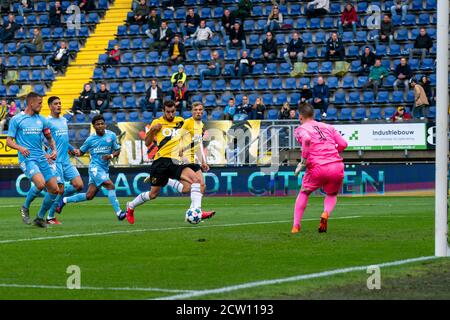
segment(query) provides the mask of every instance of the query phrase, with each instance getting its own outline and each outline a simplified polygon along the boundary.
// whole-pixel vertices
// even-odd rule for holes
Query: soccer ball
[[[190,223],[192,224],[196,224],[200,223],[202,215],[202,211],[198,208],[191,208],[186,211],[185,220]]]

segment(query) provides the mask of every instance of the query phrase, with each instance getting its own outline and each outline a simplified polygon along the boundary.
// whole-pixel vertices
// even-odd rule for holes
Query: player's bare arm
[[[56,145],[55,141],[52,136],[51,133],[50,128],[49,130],[48,128],[43,131],[44,135],[48,142],[48,144],[52,152],[50,155],[50,157],[52,160],[56,160],[57,155],[56,150]]]
[[[28,157],[30,154],[29,150],[26,148],[17,144],[14,138],[8,136],[6,140],[7,146],[20,152],[24,157]]]
[[[111,160],[118,157],[120,154],[120,150],[115,150],[117,151],[113,151],[112,154],[108,155],[103,155],[102,158],[104,160]]]
[[[152,144],[157,133],[161,130],[162,126],[162,124],[158,123],[150,127],[150,129],[147,133],[145,139],[145,144],[147,147],[151,145]]]

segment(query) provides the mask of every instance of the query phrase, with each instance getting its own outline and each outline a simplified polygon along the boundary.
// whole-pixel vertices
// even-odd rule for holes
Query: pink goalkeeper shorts
[[[302,191],[307,191],[312,192],[320,188],[327,194],[335,194],[339,192],[341,188],[343,182],[344,174],[344,165],[341,161],[320,166],[316,166],[310,169],[307,169],[302,181]]]

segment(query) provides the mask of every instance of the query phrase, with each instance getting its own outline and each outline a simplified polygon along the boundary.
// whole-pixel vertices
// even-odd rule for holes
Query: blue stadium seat
[[[407,41],[408,39],[408,29],[398,29],[395,36],[395,40],[400,41]]]
[[[354,38],[353,32],[351,31],[345,31],[343,34],[342,41],[345,43],[349,42],[353,42]]]
[[[408,26],[412,26],[416,25],[416,15],[412,14],[407,14],[404,24],[404,25]]]
[[[161,88],[163,92],[169,92],[167,91],[172,90],[173,87],[170,81],[169,80],[165,80],[161,82]]]
[[[395,110],[396,111],[394,107],[386,107],[384,110],[384,117],[387,121],[388,120],[395,114]]]
[[[245,79],[244,81],[244,85],[243,90],[246,90],[251,91],[255,90],[255,81],[252,79]]]
[[[7,90],[6,86],[2,85],[0,85],[0,96],[6,96],[7,94]]]
[[[258,30],[263,30],[266,25],[266,20],[257,20],[255,29]]]
[[[338,80],[338,78],[333,76],[327,78],[327,84],[330,89],[337,89],[339,85]]]
[[[214,87],[216,91],[222,91],[226,90],[226,81],[223,79],[219,79],[215,81],[215,87]]]
[[[103,116],[104,118],[106,123],[112,123],[113,121],[113,114],[110,112],[105,112],[104,114],[103,112]]]
[[[386,91],[380,91],[379,90],[378,95],[376,98],[376,102],[379,103],[388,103],[389,101],[389,93]]]
[[[143,122],[147,123],[151,123],[151,122],[153,118],[153,113],[148,111],[144,111],[142,115],[143,117]]]
[[[127,52],[127,53],[122,54],[121,59],[121,63],[126,64],[130,64],[134,62],[133,59],[133,53],[131,53]]]
[[[112,82],[108,85],[110,86],[109,90],[111,94],[116,94],[120,93],[120,84],[115,82]]]
[[[202,95],[193,95],[191,98],[191,100],[192,104],[194,102],[202,102],[203,98],[202,100]]]
[[[433,106],[429,108],[427,116],[428,119],[435,119],[436,117],[436,107]]]
[[[363,103],[370,104],[374,103],[375,97],[374,98],[374,93],[371,91],[366,91],[368,92],[363,92],[362,101]]]
[[[212,82],[212,80],[203,80],[201,84],[201,87],[198,89],[196,90],[206,91],[213,91]],[[190,80],[192,81],[189,81],[189,90],[192,91],[196,91],[194,90],[196,89],[192,89],[193,86],[195,88],[195,85],[199,86],[199,85],[198,81],[194,80]]]
[[[123,101],[121,96],[117,96],[112,99],[112,108],[117,109],[122,109],[123,107]]]
[[[33,61],[32,66],[43,66],[44,64],[43,57],[38,55],[33,57]]]
[[[34,86],[33,90],[38,94],[44,96],[45,94],[45,89],[43,85],[38,84]]]
[[[138,66],[136,66],[132,68],[131,75],[132,78],[143,78],[143,68]]]
[[[125,98],[125,108],[131,109],[135,109],[137,107],[136,98],[133,96],[129,96]]]
[[[329,121],[337,121],[338,119],[337,113],[337,109],[335,108],[331,107],[327,109],[327,113],[326,120]]]
[[[320,18],[311,18],[310,20],[310,24],[309,28],[312,29],[317,29],[321,28],[320,23]]]
[[[16,56],[10,56],[6,65],[8,67],[18,67],[19,63],[18,62],[18,57]]]
[[[419,60],[417,59],[409,59],[408,63],[411,69],[412,70],[414,71],[419,69]]]
[[[282,45],[285,44],[286,40],[285,39],[285,35],[283,34],[276,34],[275,37],[275,39],[278,45]]]
[[[299,102],[301,97],[300,93],[294,93],[290,94],[290,102],[291,104],[297,106]]]
[[[376,48],[376,55],[379,56],[385,56],[387,53],[387,49],[386,45],[378,45]]]
[[[306,29],[308,28],[307,24],[307,20],[308,19],[304,18],[301,17],[297,19],[296,28],[299,29]]]
[[[354,80],[353,76],[349,75],[348,76],[344,76],[342,83],[342,88],[354,88]]]
[[[361,64],[360,60],[354,60],[351,62],[350,71],[353,72],[358,72],[359,68],[360,70]]]
[[[127,120],[127,113],[125,112],[118,112],[116,115],[116,122],[126,122]]]
[[[294,89],[294,91],[297,87],[296,80],[295,78],[288,78],[285,80],[285,84],[284,89],[291,90],[289,89]]]
[[[418,18],[418,23],[416,24],[421,25],[426,25],[430,24],[430,15],[427,13],[424,13],[420,14]]]
[[[30,79],[30,75],[28,70],[23,70],[19,71],[19,73],[18,80],[21,81],[29,81]]]
[[[277,73],[282,74],[289,74],[291,72],[291,68],[289,64],[287,63],[281,63],[280,66],[279,72]]]
[[[255,28],[255,22],[252,20],[245,20],[244,23],[243,29],[248,32],[250,32],[254,30]]]
[[[350,92],[348,98],[348,103],[351,104],[359,104],[360,102],[360,92],[358,91],[356,92]]]
[[[275,95],[275,104],[280,106],[284,104],[288,100],[287,97],[286,93],[279,93]]]
[[[359,48],[357,46],[353,46],[353,45],[348,47],[346,56],[349,57],[358,57],[359,55]]]
[[[273,103],[273,95],[270,93],[266,93],[262,95],[263,103],[267,106],[271,106]]]
[[[77,41],[69,41],[68,50],[71,51],[79,51],[79,42]]]
[[[301,79],[300,77],[299,84],[299,88],[302,88],[305,84],[308,88],[312,87],[310,86],[311,82],[311,79],[306,77],[302,77]]]
[[[281,90],[282,88],[282,79],[278,78],[274,78],[276,79],[272,79],[271,86],[270,85],[271,90]]]
[[[344,104],[346,103],[345,98],[345,92],[343,91],[336,91],[334,97],[334,104]]]
[[[392,56],[396,56],[401,55],[401,46],[397,44],[392,44],[390,47],[389,53],[388,55]]]
[[[214,17],[217,18],[221,18],[223,14],[224,9],[222,8],[224,7],[215,7],[214,10]]]
[[[305,57],[308,58],[317,58],[318,56],[318,51],[316,46],[310,46],[312,47],[307,47],[306,49],[306,53]]]
[[[363,43],[367,42],[367,32],[365,31],[357,31],[356,38],[356,42],[365,42]]]
[[[332,63],[329,61],[326,61],[322,62],[322,63],[320,67],[319,72],[319,73],[323,73],[321,74],[327,73],[331,73],[332,71]]]
[[[65,37],[67,38],[71,38],[76,37],[76,31],[78,31],[74,28],[72,29],[66,29],[65,32]]]
[[[27,14],[27,18],[25,22],[26,25],[36,25],[38,24],[36,15],[32,14]],[[18,23],[17,20],[16,22]]]
[[[430,58],[427,58],[423,60],[421,65],[420,68],[422,70],[433,70],[435,67],[435,60]]]
[[[78,139],[82,141],[86,140],[89,136],[90,135],[90,131],[87,129],[81,129],[78,133]],[[86,121],[85,119],[84,123]]]
[[[331,17],[324,17],[322,21],[322,28],[330,29],[331,28],[335,28],[336,24],[334,23],[334,19]]]
[[[97,8],[103,10],[104,10],[108,9],[109,5],[108,0],[99,0],[98,3]]]
[[[224,115],[222,110],[214,110],[213,112],[212,110],[211,116],[211,120],[223,120]]]
[[[41,74],[41,70],[32,70],[31,79],[33,81],[40,81],[42,76]],[[50,70],[45,70],[44,72],[44,80],[53,80],[54,78],[54,75],[52,71]],[[53,77],[47,78],[48,74],[49,76],[51,74]],[[45,71],[48,71],[47,74]]]
[[[240,91],[241,89],[241,80],[239,79],[232,79],[230,82],[230,90],[233,91]]]
[[[305,72],[309,73],[314,74],[318,73],[318,63],[316,62],[309,62],[307,65],[307,71]]]
[[[76,114],[75,117],[76,122],[78,123],[82,123],[86,122],[86,115],[84,114]],[[69,130],[69,132],[71,131],[75,131],[73,130]]]
[[[277,120],[278,118],[278,110],[273,109],[269,109],[271,110],[268,110],[267,115],[267,119],[270,120]]]
[[[20,67],[30,67],[31,65],[31,60],[30,56],[21,56],[20,59],[19,63]]]
[[[266,67],[267,68],[265,72],[265,74],[277,74],[277,64],[275,63],[268,63]]]
[[[437,8],[437,0],[426,0],[425,7],[426,10],[436,10]]]
[[[381,113],[381,108],[377,107],[371,107],[369,111],[369,119],[372,120],[381,120],[382,116]]]
[[[352,120],[352,109],[350,108],[342,108],[340,114],[338,118],[338,120],[343,121],[348,121]]]
[[[129,121],[132,122],[137,122],[141,121],[139,112],[137,112],[133,111],[135,112],[130,112],[129,115]]]
[[[312,33],[308,32],[304,32],[302,36],[302,39],[305,44],[311,44],[312,42]]]
[[[122,88],[121,92],[124,93],[133,93],[133,86],[132,82],[123,82],[122,84]]]
[[[257,85],[257,89],[260,90],[268,90],[268,80],[264,78],[265,79],[258,79]]]
[[[394,91],[392,94],[392,102],[395,103],[403,103],[404,97],[404,95],[402,91]]]
[[[319,109],[315,109],[314,112],[314,119],[317,121],[322,121],[321,111]]]
[[[353,116],[353,120],[359,121],[363,120],[367,118],[366,108],[356,108]]]

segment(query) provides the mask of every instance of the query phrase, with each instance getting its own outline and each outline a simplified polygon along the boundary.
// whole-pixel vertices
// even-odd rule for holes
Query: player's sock
[[[324,211],[328,213],[330,215],[333,210],[334,209],[337,202],[337,195],[326,195],[324,201]]]
[[[200,208],[201,210],[202,202],[202,196],[201,190],[200,183],[193,183],[191,186],[191,204],[190,208]]]
[[[182,183],[181,183],[178,181],[173,179],[169,179],[167,185],[178,191],[180,193],[182,193],[183,187]]]
[[[30,206],[32,201],[38,196],[41,191],[33,184],[30,189],[27,195],[26,200],[23,206],[24,207],[28,209]]]
[[[128,207],[131,209],[135,209],[134,208],[141,205],[146,202],[150,200],[150,192],[146,191],[148,192],[144,192],[138,195],[135,199],[128,203]]]
[[[294,226],[300,226],[301,220],[307,205],[309,196],[308,194],[302,191],[298,194],[295,204],[294,219]]]
[[[113,190],[108,190],[108,197],[109,201],[111,204],[117,216],[121,213],[120,205],[116,195],[116,191],[115,189]]]
[[[70,197],[65,197],[63,198],[63,202],[67,204],[68,203],[82,202],[87,200],[86,193],[80,193],[75,195],[74,195]]]
[[[65,187],[63,196],[65,197],[69,197],[73,195],[77,192],[77,189],[75,188],[71,185],[70,185],[66,187]]]
[[[48,191],[44,198],[43,202],[40,209],[38,213],[38,217],[42,219],[44,219],[46,213],[50,208],[54,202],[58,194],[53,194],[49,192]]]
[[[47,219],[51,219],[55,218],[55,211],[59,201],[62,196],[63,195],[58,194],[53,203],[49,211]]]

